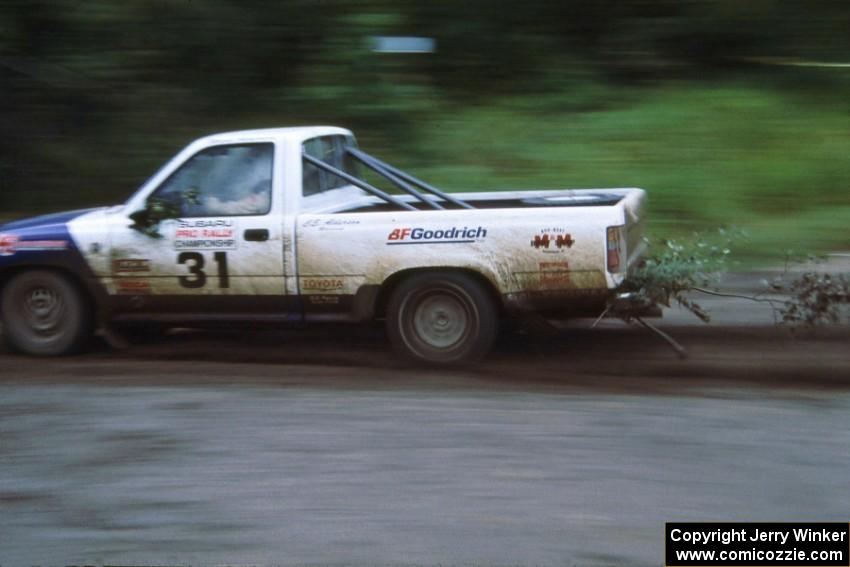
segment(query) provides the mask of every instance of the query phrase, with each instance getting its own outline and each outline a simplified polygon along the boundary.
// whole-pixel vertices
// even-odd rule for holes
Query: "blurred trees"
[[[752,60],[762,58],[846,61],[850,58],[850,8],[844,0],[750,0],[527,0],[523,2],[464,1],[228,0],[155,0],[128,2],[109,0],[0,0],[0,210],[54,209],[71,204],[119,201],[187,140],[210,131],[291,124],[338,123],[366,130],[376,143],[390,145],[414,132],[418,121],[444,104],[478,104],[491,97],[517,93],[546,94],[577,91],[598,80],[616,85],[644,85],[667,79],[720,76],[751,71]],[[375,35],[421,35],[436,38],[437,52],[429,55],[390,55],[370,52],[368,38]]]

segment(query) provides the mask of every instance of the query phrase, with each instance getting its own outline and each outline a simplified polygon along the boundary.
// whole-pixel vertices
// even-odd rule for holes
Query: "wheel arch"
[[[404,281],[410,277],[421,274],[449,273],[467,275],[481,285],[490,298],[500,315],[504,315],[505,305],[501,295],[495,283],[481,271],[474,268],[447,266],[430,266],[404,269],[395,272],[385,279],[380,288],[375,299],[373,314],[373,319],[381,319],[385,318],[388,304],[394,290]]]

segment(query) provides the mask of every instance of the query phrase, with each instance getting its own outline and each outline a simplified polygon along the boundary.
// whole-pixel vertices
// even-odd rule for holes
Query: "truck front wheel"
[[[498,317],[493,301],[482,285],[468,275],[457,273],[422,273],[406,279],[393,291],[388,305],[387,318],[388,335],[395,349],[403,355],[414,360],[438,364],[454,364],[472,362],[480,359],[490,350],[498,332]]]
[[[73,353],[80,349],[92,335],[92,318],[86,298],[68,278],[50,271],[35,270],[21,273],[13,277],[2,289],[2,321],[4,338],[13,350],[31,355],[54,356]]]

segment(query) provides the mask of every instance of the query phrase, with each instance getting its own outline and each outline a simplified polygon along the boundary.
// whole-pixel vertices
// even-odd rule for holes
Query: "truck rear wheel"
[[[467,275],[456,273],[423,273],[408,278],[395,289],[388,304],[387,321],[388,334],[395,349],[403,355],[414,360],[437,364],[453,364],[473,362],[482,358],[490,350],[498,332],[498,317],[492,299],[482,285]]]
[[[49,271],[38,270],[20,273],[12,278],[2,289],[2,314],[3,334],[6,341],[13,350],[32,355],[55,356],[74,353],[80,349],[92,335],[92,318],[86,298],[68,278]]]

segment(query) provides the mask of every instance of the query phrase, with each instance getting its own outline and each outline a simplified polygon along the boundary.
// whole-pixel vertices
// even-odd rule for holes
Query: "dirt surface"
[[[663,521],[700,520],[846,521],[850,502],[850,361],[847,330],[829,329],[797,334],[770,325],[771,316],[718,299],[719,326],[699,326],[682,314],[668,313],[663,325],[691,352],[683,361],[647,331],[610,321],[588,331],[588,322],[577,322],[551,335],[526,334],[504,337],[490,360],[475,368],[440,370],[408,367],[393,359],[380,329],[319,328],[291,331],[176,332],[117,352],[103,345],[80,357],[43,360],[0,353],[0,565],[130,564],[269,564],[662,565]]]

